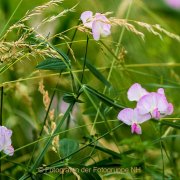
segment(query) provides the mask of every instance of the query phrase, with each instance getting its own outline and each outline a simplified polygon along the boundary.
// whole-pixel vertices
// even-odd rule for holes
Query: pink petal
[[[151,112],[151,110],[152,104],[154,100],[153,101],[154,97],[150,94],[148,94],[146,95],[141,98],[140,99],[137,103],[137,107],[139,111],[140,114],[143,115],[147,114],[147,113]],[[153,108],[152,111],[154,108],[153,106]]]
[[[80,17],[80,18],[82,21],[85,27],[92,29],[90,28],[92,28],[93,14],[91,11],[86,11],[82,13]]]
[[[166,0],[166,3],[171,6],[171,7],[176,9],[180,9],[180,0]]]
[[[92,31],[93,37],[97,42],[100,38],[101,32],[102,27],[101,29],[101,23],[102,22],[94,21],[92,25]]]
[[[4,153],[10,156],[12,156],[14,153],[14,148],[11,146],[7,147],[5,150],[4,148]]]
[[[11,141],[12,131],[3,126],[0,126],[0,151],[2,151],[2,149],[5,153],[9,155],[10,154],[12,154],[12,150]]]
[[[111,30],[111,25],[109,24],[104,24],[102,28],[101,36],[102,35],[104,37],[106,37],[111,34],[110,28]]]
[[[173,105],[170,103],[168,104],[167,115],[171,115],[173,113],[174,109]]]
[[[100,13],[96,13],[95,15],[95,19],[96,21],[100,21],[106,23],[104,22],[108,22],[108,20],[105,15],[104,15]]]
[[[92,27],[93,36],[95,40],[99,40],[100,38],[100,36],[105,37],[111,34],[111,30],[110,32],[111,26],[108,19],[103,15],[99,13],[96,13],[95,16],[94,21]]]
[[[142,134],[142,130],[140,126],[141,125],[139,125],[135,123],[133,123],[131,127],[131,133]]]
[[[158,108],[155,108],[152,113],[151,116],[152,114],[152,118],[159,119],[160,119],[161,116],[159,110],[158,112]]]
[[[166,98],[165,95],[157,93],[152,92],[144,96],[139,100],[137,104],[137,108],[139,109],[139,113],[143,115],[148,114],[146,113],[151,113],[152,117],[158,119],[167,115],[171,114],[173,111],[173,105],[170,103],[168,103]]]
[[[127,93],[128,97],[129,100],[132,101],[139,101],[140,98],[149,93],[143,88],[142,87],[140,84],[136,83],[132,85],[129,89]]]
[[[158,109],[159,112],[160,110],[160,113],[163,113],[167,111],[169,105],[165,96],[161,94],[156,94],[156,102],[157,100],[156,104]]]
[[[150,119],[151,119],[151,117],[150,113],[142,115],[140,113],[137,107],[136,109],[135,107],[134,112],[134,121],[138,123],[139,124],[140,124]]]
[[[132,122],[134,115],[134,110],[130,108],[126,108],[122,110],[119,112],[119,113],[117,118],[123,122],[128,125],[131,125],[132,123]]]
[[[157,91],[157,93],[164,95],[165,95],[164,90],[163,88],[159,88]]]

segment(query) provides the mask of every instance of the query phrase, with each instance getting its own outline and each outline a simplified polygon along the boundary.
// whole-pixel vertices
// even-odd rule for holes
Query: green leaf
[[[57,58],[47,58],[47,59],[39,63],[36,67],[38,69],[47,70],[62,71],[66,69],[67,67],[65,63],[61,60]]]
[[[67,103],[73,103],[74,102],[83,103],[83,101],[76,98],[74,94],[72,93],[66,93],[63,97],[63,101],[65,101]]]
[[[60,139],[59,146],[59,151],[62,158],[66,157],[71,154],[78,150],[79,148],[79,144],[76,140],[65,138],[61,140]]]
[[[123,106],[119,104],[118,104],[113,100],[101,93],[91,87],[87,85],[83,85],[83,88],[87,90],[88,92],[97,97],[103,102],[107,104],[107,105],[115,108],[122,109],[126,107],[124,106]]]
[[[76,101],[76,100],[75,96],[71,93],[66,93],[63,97],[63,101],[67,103],[77,102]]]
[[[163,120],[161,121],[160,122],[161,125],[165,125],[170,126],[174,128],[180,129],[180,123],[172,122]]]
[[[91,147],[103,152],[108,154],[112,156],[113,158],[117,158],[120,159],[123,155],[127,155],[132,153],[135,151],[133,150],[128,150],[121,153],[118,153],[106,148],[100,146],[96,146],[92,144],[90,144],[89,147]]]
[[[57,51],[62,57],[65,61],[67,66],[70,68],[71,68],[71,61],[67,55],[61,50],[53,46],[53,49]]]
[[[111,85],[102,74],[97,68],[96,70],[96,67],[91,64],[90,61],[86,60],[86,66],[96,78],[100,80],[103,84],[109,87],[111,86]]]

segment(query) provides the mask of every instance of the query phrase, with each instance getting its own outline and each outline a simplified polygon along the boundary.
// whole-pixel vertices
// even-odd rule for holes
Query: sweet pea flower
[[[141,134],[142,132],[141,128],[139,124],[140,124],[152,118],[157,119],[159,119],[168,115],[172,114],[174,109],[172,103],[169,103],[166,98],[165,93],[163,88],[159,88],[156,92],[149,92],[145,89],[138,83],[134,83],[128,90],[127,95],[129,100],[132,101],[137,101],[136,109],[126,108],[120,111],[117,118],[123,122],[128,125],[131,125],[131,131],[132,133]]]
[[[137,107],[141,115],[145,115],[150,113],[153,119],[159,119],[166,116],[167,115],[171,115],[173,112],[173,106],[170,102],[169,104],[165,96],[162,92],[164,92],[165,91],[161,88],[161,89],[157,90],[162,93],[159,93],[153,92],[143,96],[137,103]]]
[[[136,83],[129,88],[129,89],[127,93],[129,101],[137,101],[137,108],[139,109],[139,113],[142,115],[148,114],[150,113],[152,118],[159,119],[168,115],[172,114],[173,110],[173,105],[167,101],[163,88],[160,88],[156,91],[158,92],[151,92],[151,93],[145,90],[140,84]]]
[[[94,17],[93,14],[91,11],[86,11],[82,13],[80,18],[82,21],[84,26],[88,28],[92,29],[92,34],[94,39],[97,41],[99,40],[101,36],[104,37],[106,37],[111,34],[111,30],[110,32],[111,26],[109,21],[106,17],[106,16],[100,13],[96,13]]]
[[[166,3],[171,7],[175,9],[180,9],[180,0],[165,0]]]
[[[131,133],[142,134],[141,126],[138,124],[140,124],[150,119],[151,118],[150,114],[141,115],[139,112],[140,111],[136,108],[134,109],[128,108],[124,108],[126,109],[121,110],[119,113],[117,118],[126,124],[131,126]]]
[[[2,151],[6,154],[10,156],[12,156],[14,153],[14,148],[12,147],[11,142],[12,131],[3,126],[0,126],[0,151]]]

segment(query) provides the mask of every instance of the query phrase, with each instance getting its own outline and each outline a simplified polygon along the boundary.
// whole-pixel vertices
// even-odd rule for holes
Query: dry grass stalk
[[[126,19],[122,19],[110,18],[110,21],[112,25],[118,25],[124,27],[129,31],[130,31],[139,36],[143,39],[144,39],[144,34],[136,29],[134,25],[130,24]]]
[[[55,110],[53,109],[52,108],[49,112],[48,116],[49,116],[44,127],[45,132],[48,134],[53,134],[54,130],[55,132],[56,127],[56,123],[54,118],[54,114]],[[50,100],[49,95],[47,89],[46,91],[43,83],[43,81],[42,79],[39,83],[39,89],[38,87],[39,92],[43,95],[43,103],[46,111],[47,111],[50,103]],[[54,137],[52,141],[52,150],[56,152],[58,152],[59,142],[59,135],[58,135]]]
[[[162,40],[162,37],[160,33],[163,33],[169,37],[178,41],[180,41],[180,36],[177,35],[166,30],[159,25],[160,24],[153,25],[142,22],[136,21],[133,22],[135,23],[144,28],[145,28],[150,32],[155,35],[160,37]]]

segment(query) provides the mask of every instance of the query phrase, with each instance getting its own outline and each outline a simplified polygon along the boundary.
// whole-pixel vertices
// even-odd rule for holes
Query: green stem
[[[83,81],[84,73],[86,64],[87,54],[88,46],[89,38],[87,34],[86,46],[85,53],[84,61],[82,74],[80,82],[81,84]]]
[[[2,85],[1,90],[1,96],[0,109],[0,126],[2,126],[2,122],[3,116],[2,118],[3,106],[3,95],[4,89]]]
[[[160,135],[160,143],[161,151],[162,165],[162,172],[163,176],[162,179],[164,180],[165,178],[165,171],[164,162],[163,149],[163,143],[161,139],[161,133],[162,135],[161,130],[162,132],[161,124],[159,127],[160,131],[159,129]]]
[[[1,88],[1,96],[0,109],[0,126],[2,126],[2,122],[3,116],[2,118],[3,106],[3,85]],[[3,160],[0,159],[0,179],[2,178],[1,174],[2,176],[1,171],[1,163],[2,165],[1,161]],[[1,151],[0,153],[0,157],[1,159]]]

